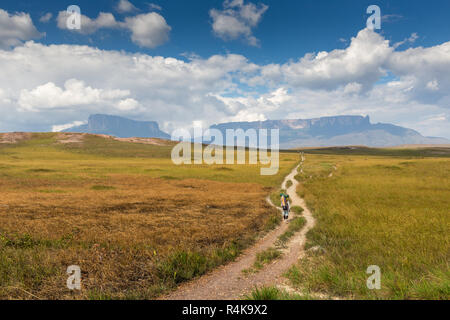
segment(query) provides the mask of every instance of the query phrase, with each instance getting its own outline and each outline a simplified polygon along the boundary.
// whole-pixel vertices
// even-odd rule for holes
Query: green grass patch
[[[255,288],[250,294],[245,296],[245,300],[267,301],[268,300],[312,300],[313,298],[308,295],[301,295],[293,293],[289,293],[285,290],[281,290],[273,286],[269,286],[267,287]]]
[[[304,167],[305,174],[312,177],[305,180],[300,188],[309,207],[313,211],[317,221],[316,227],[308,233],[308,247],[318,246],[324,249],[321,254],[310,254],[289,276],[294,285],[339,296],[361,299],[439,299],[448,300],[450,296],[449,240],[450,228],[448,212],[450,205],[450,160],[445,158],[414,158],[413,163],[406,157],[392,158],[378,156],[316,155],[308,155]],[[369,265],[378,265],[381,270],[381,290],[369,290],[366,285],[367,276],[366,271]],[[320,165],[324,160],[339,164],[332,184],[324,176],[329,172]],[[401,151],[398,155],[412,153],[409,151]]]
[[[246,245],[238,242],[235,242],[230,245],[222,249],[217,249],[209,253],[190,251],[178,251],[172,254],[166,259],[160,262],[157,267],[158,275],[162,280],[165,283],[171,286],[187,281],[202,275],[216,267],[233,260],[238,256]]]
[[[68,192],[64,190],[50,189],[41,189],[43,190],[38,190],[38,192],[42,193],[53,194],[51,193],[61,194],[66,193]]]
[[[279,249],[271,247],[263,251],[257,253],[255,261],[252,267],[248,269],[243,270],[243,273],[255,273],[262,269],[266,265],[272,262],[282,256],[282,252]]]
[[[291,212],[292,212],[297,215],[301,215],[303,213],[304,209],[302,207],[298,206],[295,206],[291,207]]]
[[[266,232],[270,231],[274,229],[281,223],[282,219],[281,215],[279,214],[274,214],[273,216],[272,214],[265,225],[264,230]]]
[[[254,266],[257,269],[261,269],[264,265],[268,264],[277,259],[282,255],[282,253],[279,249],[273,248],[269,248],[265,250],[256,254],[256,260]]]
[[[289,223],[288,230],[284,233],[278,237],[276,244],[279,247],[284,247],[289,240],[294,236],[296,232],[300,231],[306,223],[306,220],[302,217],[297,217],[289,221]]]
[[[34,169],[30,169],[26,170],[29,172],[36,173],[48,173],[55,172],[55,170],[48,169],[44,168],[38,168]]]
[[[101,191],[109,190],[113,190],[116,189],[116,188],[112,186],[100,185],[95,185],[91,187],[92,190]]]

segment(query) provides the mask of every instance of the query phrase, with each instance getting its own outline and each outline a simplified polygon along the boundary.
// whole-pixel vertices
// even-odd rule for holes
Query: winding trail
[[[248,274],[244,274],[242,270],[250,268],[255,261],[256,254],[275,245],[277,238],[287,230],[289,222],[282,222],[280,226],[259,240],[251,247],[244,251],[235,261],[216,269],[208,274],[179,286],[177,290],[160,298],[164,300],[232,300],[239,299],[256,287],[272,285],[283,285],[285,282],[282,275],[286,271],[300,259],[305,255],[304,245],[305,245],[307,232],[315,226],[315,220],[306,205],[304,200],[298,196],[296,190],[299,181],[294,178],[297,174],[304,161],[302,156],[302,161],[284,180],[282,184],[282,189],[286,189],[287,182],[292,180],[292,185],[286,190],[292,202],[291,206],[300,206],[305,209],[302,214],[306,220],[306,224],[301,231],[295,234],[287,244],[282,256],[256,273]],[[267,197],[267,201],[273,206],[275,205]],[[289,220],[291,220],[293,215],[291,214]]]

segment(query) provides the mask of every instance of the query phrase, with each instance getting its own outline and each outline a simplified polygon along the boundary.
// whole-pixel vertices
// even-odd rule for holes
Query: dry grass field
[[[306,199],[308,205],[313,211],[317,220],[317,226],[308,233],[308,246],[322,249],[310,251],[308,257],[290,270],[288,276],[295,287],[306,292],[321,292],[345,298],[380,299],[450,299],[450,181],[450,149],[417,150],[416,155],[413,150],[387,150],[361,150],[352,152],[360,155],[346,155],[343,149],[334,154],[332,148],[322,155],[319,151],[307,156],[303,171],[298,177],[302,183],[297,192]],[[365,272],[370,265],[378,265],[381,269],[381,290],[369,290],[365,284],[369,275]],[[438,158],[437,153],[444,156]]]
[[[71,142],[57,134],[33,134],[21,140],[0,144],[0,299],[151,299],[175,287],[179,283],[200,275],[217,266],[232,260],[260,234],[275,226],[279,220],[279,214],[265,202],[265,198],[278,187],[284,177],[298,161],[298,155],[282,154],[280,172],[275,176],[260,176],[259,166],[236,165],[222,166],[174,166],[170,159],[171,145],[130,143],[91,135],[70,137]],[[82,272],[82,291],[69,291],[66,287],[68,265],[80,265]]]

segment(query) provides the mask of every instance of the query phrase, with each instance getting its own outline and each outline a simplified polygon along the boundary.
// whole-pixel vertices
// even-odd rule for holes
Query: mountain
[[[417,131],[390,124],[377,123],[372,125],[369,117],[357,116],[336,116],[311,119],[283,120],[272,120],[253,122],[240,122],[224,123],[211,126],[210,129],[218,129],[225,135],[227,129],[241,129],[245,130],[252,129],[280,129],[280,148],[289,149],[287,148],[362,145],[372,147],[379,147],[409,145],[449,144],[450,141],[442,138],[424,137]],[[67,129],[63,132],[77,132],[112,135],[121,138],[135,137],[140,138],[154,138],[171,139],[170,135],[160,130],[157,122],[151,121],[136,121],[117,116],[97,114],[90,116],[87,124]]]
[[[152,138],[171,139],[170,135],[160,130],[157,122],[153,121],[137,121],[117,116],[98,114],[89,116],[87,124],[70,128],[63,131],[64,132],[93,133],[91,134],[104,134],[124,138],[136,137],[141,138]]]
[[[307,147],[342,146],[351,145],[363,145],[371,147],[382,147],[412,144],[448,144],[450,141],[444,138],[424,137],[417,131],[390,124],[376,123],[378,124],[372,124],[369,117],[357,116],[336,116],[311,119],[285,120],[272,120],[253,122],[242,122],[224,123],[211,126],[211,128],[220,130],[225,135],[226,129],[280,129],[280,148],[286,149],[290,148]]]

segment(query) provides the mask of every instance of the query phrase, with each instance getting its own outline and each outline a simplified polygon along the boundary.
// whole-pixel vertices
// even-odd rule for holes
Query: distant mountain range
[[[342,146],[355,145],[374,147],[382,147],[412,144],[449,144],[450,140],[432,137],[424,137],[417,131],[390,124],[377,123],[372,125],[369,117],[357,116],[336,116],[312,119],[284,120],[272,120],[253,122],[238,122],[224,123],[211,126],[211,128],[220,130],[224,135],[227,129],[241,129],[245,130],[252,129],[280,129],[280,148],[287,149],[291,148],[308,147]],[[122,138],[138,137],[170,139],[170,135],[160,130],[158,124],[153,121],[137,121],[115,116],[97,114],[90,116],[87,124],[63,130],[67,132],[80,132],[111,135]]]
[[[372,124],[369,117],[357,116],[334,116],[313,119],[283,120],[272,120],[253,122],[236,122],[219,124],[211,127],[219,130],[223,133],[228,129],[235,129],[239,128],[246,130],[251,128],[256,129],[280,129],[280,148],[286,148],[338,146],[358,146],[381,147],[402,145],[409,144],[448,144],[450,141],[444,138],[424,137],[417,131],[390,124]]]
[[[160,130],[157,122],[153,121],[137,121],[117,116],[98,114],[89,116],[87,124],[70,128],[63,131],[64,132],[89,133],[94,134],[102,134],[109,135],[121,138],[129,138],[133,137],[142,138],[152,138],[171,139],[170,135]]]

